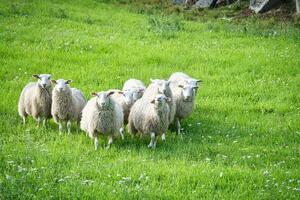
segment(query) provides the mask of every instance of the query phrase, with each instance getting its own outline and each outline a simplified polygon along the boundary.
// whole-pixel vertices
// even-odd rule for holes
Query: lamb
[[[169,85],[170,85],[170,81],[168,81],[160,79],[150,79],[151,81],[151,83],[147,88],[144,93],[143,98],[154,98],[155,96],[156,95],[160,93],[165,95],[166,97],[170,98],[170,101],[168,101],[169,111],[170,109],[169,116],[169,124],[171,124],[173,122],[175,114],[176,109],[176,105],[174,101],[173,100],[173,95]],[[165,132],[162,136],[162,139],[164,142],[165,138]]]
[[[192,113],[195,102],[196,92],[198,88],[197,83],[201,82],[202,81],[190,78],[189,77],[189,76],[180,72],[176,72],[178,73],[174,73],[170,78],[169,81],[171,81],[170,87],[172,91],[173,95],[173,99],[176,105],[176,110],[175,114],[174,119],[177,125],[177,132],[182,138],[181,131],[181,127],[180,120],[187,117]]]
[[[125,82],[122,90],[128,102],[131,102],[132,104],[143,96],[143,94],[146,88],[143,82],[139,80],[135,79],[130,79]]]
[[[81,129],[87,133],[91,138],[95,140],[95,148],[97,151],[99,144],[99,134],[107,135],[109,136],[108,147],[109,148],[113,141],[113,136],[118,133],[123,134],[118,131],[123,125],[123,110],[120,104],[116,103],[111,97],[112,94],[114,94],[114,91],[109,91],[107,92],[101,92],[97,93],[93,92],[92,94],[94,97],[88,101],[82,112],[82,117],[80,125]]]
[[[18,104],[18,111],[23,120],[23,123],[25,126],[26,122],[26,117],[28,116],[32,116],[37,122],[37,126],[39,126],[42,119],[43,117],[44,121],[43,122],[46,127],[47,123],[47,122],[50,117],[51,119],[51,84],[50,79],[51,81],[51,75],[49,74],[34,74],[33,77],[38,79],[38,82],[35,83],[33,82],[28,83],[23,89],[20,96]]]
[[[168,102],[172,100],[163,94],[158,94],[153,98],[149,99],[144,97],[138,100],[133,106],[130,113],[129,118],[128,129],[131,134],[134,135],[138,132],[140,132],[144,135],[150,134],[151,138],[150,144],[147,146],[150,148],[156,148],[157,136],[163,134],[167,131],[169,123],[169,111],[170,113]]]
[[[53,117],[55,123],[58,124],[59,128],[59,133],[63,132],[62,131],[62,122],[66,122],[67,129],[69,134],[70,134],[71,130],[71,123],[72,121],[76,121],[78,126],[80,125],[81,115],[82,110],[86,103],[85,97],[81,91],[75,88],[70,88],[69,84],[71,83],[71,80],[68,80],[60,79],[58,80],[52,80],[52,83],[56,85],[55,86],[52,93],[52,104],[51,113]]]

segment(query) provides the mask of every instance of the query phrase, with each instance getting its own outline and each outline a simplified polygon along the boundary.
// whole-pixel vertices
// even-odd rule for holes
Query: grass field
[[[201,199],[300,199],[300,33],[299,29],[288,23],[270,22],[256,22],[254,18],[238,24],[226,20],[186,21],[177,15],[165,16],[157,13],[149,15],[133,12],[125,6],[114,3],[103,3],[95,1],[2,1],[0,5],[0,154],[0,199]],[[123,82],[132,77],[140,79],[148,84],[151,78],[166,78],[175,71],[182,71],[203,80],[197,99],[195,110],[192,116],[183,121],[184,137],[182,141],[173,133],[168,133],[166,143],[159,142],[156,150],[152,151],[146,148],[150,138],[133,139],[127,134],[125,140],[116,140],[110,150],[103,149],[107,139],[101,141],[100,151],[94,151],[93,142],[82,133],[75,133],[75,126],[71,135],[58,135],[58,128],[51,119],[49,128],[36,128],[32,118],[24,128],[17,112],[17,104],[20,93],[25,84],[33,80],[30,75],[38,73],[51,73],[54,79],[63,78],[73,80],[72,86],[79,88],[90,98],[90,92],[122,87]]]

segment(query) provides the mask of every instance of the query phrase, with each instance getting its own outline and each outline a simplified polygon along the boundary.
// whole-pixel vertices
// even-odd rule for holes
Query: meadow
[[[89,0],[85,1],[8,1],[0,0],[0,199],[299,199],[300,191],[300,29],[289,23],[283,22],[258,22],[254,17],[241,23],[218,19],[202,21],[187,21],[179,15],[164,15],[160,13],[148,13],[134,12],[126,6],[116,3]],[[115,140],[110,150],[104,149],[107,139],[100,139],[100,149],[95,152],[92,140],[86,137],[83,132],[76,133],[74,125],[72,134],[59,135],[57,126],[51,119],[49,128],[38,128],[31,118],[24,128],[17,111],[18,98],[23,87],[29,82],[34,80],[30,75],[40,73],[51,73],[54,79],[73,79],[71,86],[81,89],[89,100],[91,92],[119,88],[128,78],[137,78],[149,84],[151,78],[167,79],[175,71],[182,71],[196,78],[203,80],[198,92],[195,109],[192,115],[183,121],[183,140],[177,137],[174,130],[168,132],[165,144],[160,139],[155,150],[148,149],[149,138],[132,138],[126,133],[125,140]]]

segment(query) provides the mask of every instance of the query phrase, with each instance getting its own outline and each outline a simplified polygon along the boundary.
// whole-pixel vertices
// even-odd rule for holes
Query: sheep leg
[[[26,117],[24,116],[22,117],[23,121],[23,125],[25,126],[26,122]]]
[[[153,131],[151,134],[151,140],[148,146],[148,148],[153,148],[155,140],[156,136],[155,138],[155,134]]]
[[[155,137],[152,148],[153,149],[157,148],[156,147],[158,137]]]
[[[80,124],[80,120],[77,120],[77,130],[76,128],[77,133],[81,134],[80,133],[79,130]]]
[[[67,126],[68,134],[72,133],[71,132],[71,120],[68,120],[67,122]]]
[[[107,149],[109,149],[111,145],[113,142],[113,136],[111,134],[109,137]]]
[[[41,117],[37,117],[36,121],[37,119],[37,127],[41,126],[40,125],[41,119]]]
[[[180,121],[178,117],[177,120],[177,133],[180,137],[181,136],[182,139],[181,126]]]
[[[96,135],[95,140],[95,150],[97,150],[99,146],[99,142],[98,135]]]
[[[63,129],[61,121],[59,119],[58,123],[59,127],[59,133],[61,136],[62,132],[62,128]]]
[[[166,140],[166,134],[164,132],[161,137],[163,142],[164,141]]]
[[[46,118],[44,118],[43,122],[43,126],[46,127],[47,127],[48,123],[48,119]]]
[[[124,127],[121,127],[120,130],[120,134],[123,141],[124,139]]]

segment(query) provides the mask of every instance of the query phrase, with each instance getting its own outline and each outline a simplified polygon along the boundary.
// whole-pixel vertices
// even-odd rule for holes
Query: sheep
[[[97,93],[93,92],[92,94],[94,97],[88,101],[82,112],[82,117],[80,125],[80,128],[87,133],[91,138],[95,140],[95,150],[97,150],[99,145],[99,139],[98,134],[100,133],[104,135],[108,135],[109,139],[107,149],[112,145],[113,139],[114,134],[118,133],[122,134],[119,131],[123,124],[123,111],[122,107],[111,98],[111,95],[114,94],[114,91],[108,91],[106,92],[101,92]]]
[[[167,131],[169,123],[169,112],[170,112],[169,108],[168,103],[171,99],[163,94],[156,94],[153,98],[149,99],[143,97],[136,102],[132,107],[130,112],[129,117],[128,129],[130,134],[134,135],[138,132],[141,132],[142,135],[150,134],[151,140],[148,146],[150,148],[155,149],[157,141],[157,136],[163,134]]]
[[[172,74],[169,80],[170,81],[171,81],[170,87],[172,91],[173,95],[173,99],[175,103],[176,110],[175,114],[174,119],[177,125],[177,132],[182,138],[180,120],[187,117],[192,113],[195,102],[196,92],[198,88],[197,82],[198,83],[202,81],[194,79],[191,78],[187,75],[183,73],[179,72]]]
[[[60,79],[58,80],[52,80],[52,83],[56,85],[55,86],[52,92],[52,104],[51,113],[53,117],[55,123],[58,124],[59,128],[59,133],[63,132],[62,131],[62,122],[66,122],[67,129],[69,134],[70,134],[71,130],[71,121],[73,120],[77,122],[77,126],[80,126],[81,112],[86,103],[86,99],[81,91],[75,88],[72,88],[68,85],[73,81],[69,80]]]
[[[125,93],[123,91],[115,89],[112,89],[108,91],[110,92],[114,92],[111,96],[111,98],[115,100],[115,102],[119,103],[121,105],[123,109],[124,119],[124,124],[125,126],[128,122],[128,118],[131,106],[133,105],[133,102],[125,96]]]
[[[124,94],[121,90],[113,89],[112,89],[107,92],[113,92],[113,94],[111,96],[112,99],[122,107],[123,111],[123,122],[125,126],[128,122],[128,118],[131,106],[132,106],[132,102],[130,100],[128,103],[128,98],[127,100]],[[124,127],[123,125],[120,129],[120,133],[122,137],[123,140],[124,138]]]
[[[34,78],[38,79],[38,82],[31,82],[26,85],[23,89],[20,96],[18,104],[18,111],[23,120],[23,123],[25,126],[26,122],[26,117],[28,116],[32,116],[37,122],[37,127],[39,126],[42,119],[43,118],[45,119],[43,120],[44,126],[47,126],[47,122],[50,117],[51,119],[51,84],[50,79],[51,81],[51,75],[49,74],[36,74],[32,75]]]
[[[160,79],[150,79],[151,81],[151,83],[147,88],[144,93],[143,97],[147,98],[151,98],[155,97],[155,95],[159,93],[163,94],[167,97],[170,98],[170,101],[168,101],[169,109],[170,110],[169,115],[169,124],[171,124],[173,122],[175,114],[176,109],[176,105],[174,101],[173,100],[173,95],[169,85],[170,85],[170,81],[168,81]],[[162,138],[163,141],[165,141],[165,133],[163,133]]]
[[[122,90],[127,101],[132,103],[132,104],[140,98],[142,97],[144,92],[146,88],[143,82],[139,80],[135,79],[130,79],[125,82],[123,87]]]
[[[182,72],[176,72],[174,73],[170,76],[169,81],[171,81],[171,82],[183,85],[188,84],[196,88],[194,91],[194,92],[196,96],[198,85],[198,84],[202,82],[201,80],[196,79],[192,78],[186,74]]]

